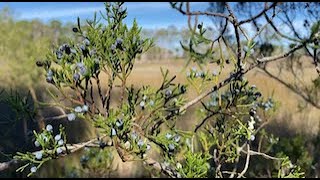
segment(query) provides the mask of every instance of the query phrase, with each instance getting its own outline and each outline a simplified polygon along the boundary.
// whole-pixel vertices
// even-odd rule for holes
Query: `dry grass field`
[[[262,72],[256,69],[246,75],[249,80],[250,84],[255,84],[266,98],[273,95],[276,101],[280,101],[281,106],[275,116],[271,117],[270,120],[269,129],[282,135],[286,135],[298,133],[304,133],[311,136],[318,133],[320,112],[317,108],[309,107],[302,112],[298,112],[298,105],[301,101],[300,97],[295,94],[284,86],[280,84],[275,80],[267,76]],[[132,84],[136,86],[149,85],[156,87],[160,86],[162,76],[161,75],[160,66],[164,69],[168,69],[171,75],[177,75],[175,82],[186,83],[186,72],[189,68],[183,71],[186,62],[182,60],[165,60],[157,62],[137,62],[130,77],[129,76],[128,85]],[[123,164],[118,156],[114,153],[116,161],[114,163],[119,165],[118,170],[120,177],[139,177],[143,175],[142,165],[141,163],[129,162]],[[46,164],[44,168],[40,172],[40,176],[46,177],[50,176],[55,177],[56,173],[57,167],[67,167],[70,162],[78,161],[79,155],[78,153],[68,158],[62,158],[57,161],[53,161]],[[199,121],[193,113],[192,109],[191,111],[182,116],[177,125],[184,129],[193,129],[196,123],[195,121]],[[88,130],[85,125],[80,125],[81,121],[76,122],[72,122],[68,134],[78,134],[79,129],[87,129],[83,131],[82,136],[93,134],[93,129]],[[316,73],[312,65],[307,63],[305,70],[305,74],[304,78],[305,82],[311,82],[312,78],[316,77]],[[190,89],[188,92],[188,100],[194,98],[197,94],[194,90]],[[113,95],[112,104],[116,105],[119,95],[116,89]],[[228,73],[231,65],[227,65],[225,70],[220,77],[221,81]],[[276,67],[278,62],[271,64],[270,68],[273,73],[276,73]],[[106,86],[106,78],[105,74],[100,76],[102,83]],[[281,77],[290,80],[291,77],[286,73],[282,73]],[[205,67],[211,72],[215,65],[209,65]],[[80,141],[81,138],[75,138],[74,141]],[[190,63],[190,68],[196,65]],[[45,82],[45,78],[43,78],[43,82]],[[197,107],[192,107],[193,109]]]

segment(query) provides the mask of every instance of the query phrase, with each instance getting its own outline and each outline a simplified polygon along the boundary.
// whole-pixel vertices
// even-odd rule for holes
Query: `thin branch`
[[[247,23],[248,23],[255,20],[263,15],[269,10],[274,7],[276,7],[276,6],[278,2],[273,2],[273,4],[272,4],[268,7],[263,9],[261,12],[254,16],[250,18],[239,22],[239,26],[240,25]]]
[[[176,2],[175,4],[171,3],[172,8],[176,9],[177,10],[184,15],[193,16],[204,15],[208,16],[212,16],[224,18],[229,19],[229,17],[227,15],[220,13],[211,12],[207,11],[201,12],[203,11],[196,11],[192,12],[188,11],[188,12],[183,10],[182,7],[182,2],[179,7],[176,7]]]
[[[44,120],[47,121],[57,120],[62,119],[67,117],[67,115],[66,114],[62,114],[62,115],[50,117],[45,117]]]
[[[250,146],[251,145],[247,144],[247,153],[248,151],[247,156],[245,166],[243,170],[238,176],[237,178],[239,178],[243,177],[243,176],[246,172],[249,166],[250,156],[251,155],[250,152]]]
[[[278,55],[270,57],[259,58],[256,60],[260,63],[270,62],[273,61],[287,57],[294,52],[300,49],[305,46],[306,42],[305,42],[301,44],[296,46],[287,52],[283,54]]]

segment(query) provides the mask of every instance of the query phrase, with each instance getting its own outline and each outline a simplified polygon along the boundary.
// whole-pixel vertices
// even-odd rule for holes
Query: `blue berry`
[[[36,147],[39,147],[40,145],[41,144],[37,141],[34,142],[34,143]]]
[[[58,147],[56,151],[58,155],[59,154],[63,152],[63,151],[61,147]]]
[[[168,149],[169,147],[169,151],[174,151],[175,147],[175,145],[173,144],[169,144]]]
[[[33,168],[32,166],[30,170],[33,174],[34,173],[37,171],[37,167],[33,166]]]
[[[147,144],[147,150],[150,150],[151,148],[150,144]]]
[[[64,54],[60,51],[57,51],[56,54],[57,59],[61,59],[63,55]]]
[[[113,127],[111,130],[111,136],[115,136],[117,134],[115,129]]]
[[[170,96],[172,93],[173,92],[169,89],[165,91],[165,95],[168,96]]]
[[[116,122],[116,126],[120,128],[121,127],[123,126],[123,122],[122,119],[118,119]]]
[[[72,48],[70,50],[71,53],[76,54],[76,49]]]
[[[140,139],[137,144],[139,147],[142,147],[144,144],[143,140]]]
[[[167,133],[166,136],[167,139],[171,139],[172,135],[169,133]]]
[[[52,83],[53,81],[53,77],[52,76],[48,76],[47,75],[46,80],[48,83]]]
[[[56,135],[54,139],[56,140],[54,141],[59,141],[61,139],[61,135],[59,134],[57,135]]]
[[[135,132],[134,132],[132,134],[131,132],[131,137],[134,141],[137,137],[137,133]]]
[[[52,125],[48,124],[46,127],[47,132],[48,131],[52,131],[53,129]]]
[[[86,49],[85,45],[80,45],[80,49],[83,51],[87,50]]]
[[[64,142],[61,138],[58,142],[58,145],[61,146],[65,143]]]
[[[76,111],[74,112],[81,113],[82,112],[82,108],[79,106],[77,106],[74,110]]]
[[[80,78],[80,77],[79,73],[74,73],[73,77],[74,81],[78,81]]]
[[[76,33],[79,31],[78,28],[74,27],[73,29],[72,27],[72,31]]]
[[[123,39],[119,38],[116,39],[116,44],[118,45],[122,45],[123,41]]]
[[[142,100],[139,105],[140,105],[141,108],[144,108],[145,104],[144,100],[143,102]]]
[[[154,105],[154,101],[152,100],[150,100],[149,105],[152,106]]]
[[[53,76],[53,72],[50,68],[47,73],[47,76]]]
[[[75,120],[76,119],[76,115],[73,113],[71,113],[67,115],[68,120],[71,121]]]
[[[86,38],[87,39],[83,40],[83,43],[87,46],[91,45],[90,44],[90,41]]]
[[[36,159],[41,160],[43,155],[41,151],[39,151],[35,153],[35,155]]]
[[[89,109],[89,107],[87,105],[83,105],[82,110],[83,112],[87,112]]]
[[[181,138],[181,136],[180,135],[176,135],[175,137],[174,135],[174,140],[175,142],[179,142]]]
[[[111,46],[111,50],[113,50],[113,52],[116,48],[116,45],[112,44]]]
[[[82,66],[84,67],[81,67],[79,68],[80,72],[81,76],[82,75],[86,74],[87,70],[86,67]]]
[[[185,93],[186,92],[186,88],[183,84],[180,88],[180,92],[183,93]]]

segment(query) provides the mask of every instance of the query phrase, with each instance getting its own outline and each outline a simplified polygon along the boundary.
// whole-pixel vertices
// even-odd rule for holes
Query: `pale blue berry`
[[[143,101],[142,102],[141,100],[140,105],[142,108],[145,106],[145,102]]]
[[[149,104],[150,106],[154,106],[154,101],[152,100],[150,100]]]
[[[165,95],[168,96],[170,96],[172,93],[173,92],[169,89],[165,91]]]
[[[39,151],[35,153],[35,155],[36,159],[41,160],[43,155],[41,151]]]
[[[47,76],[53,76],[53,72],[50,68],[47,73]]]
[[[59,134],[55,136],[55,141],[59,141],[61,139],[61,135]]]
[[[65,143],[64,142],[61,138],[58,142],[58,145],[61,146]]]
[[[86,49],[85,45],[80,45],[80,49],[83,51]]]
[[[118,119],[116,122],[116,126],[119,127],[120,127],[124,124],[123,123],[122,119]]]
[[[132,134],[131,132],[131,137],[134,141],[137,137],[137,133],[135,132],[134,132]]]
[[[175,149],[175,145],[173,144],[169,144],[168,148],[169,148],[170,151],[173,151]]]
[[[61,59],[63,55],[64,54],[60,51],[57,51],[56,54],[57,59]]]
[[[143,97],[143,100],[146,100],[147,98],[147,96],[145,94]]]
[[[76,119],[76,115],[73,113],[71,113],[67,115],[68,120],[71,121],[75,120]]]
[[[40,145],[41,144],[37,141],[34,142],[34,143],[36,147],[39,147]]]
[[[86,67],[82,66],[83,67],[79,67],[80,73],[82,75],[86,74],[87,70]]]
[[[167,133],[166,136],[167,139],[171,139],[172,135],[169,133]]]
[[[76,54],[77,53],[75,49],[73,48],[71,48],[70,51],[71,53]]]
[[[144,144],[143,140],[140,139],[137,144],[139,147],[143,146]]]
[[[56,151],[58,155],[59,154],[63,152],[63,151],[61,147],[58,147]]]
[[[111,46],[111,50],[115,50],[116,49],[116,45],[112,44]]]
[[[80,79],[80,75],[77,73],[76,72],[73,76],[74,81],[78,81]]]
[[[253,135],[251,135],[250,138],[251,141],[254,141],[255,140],[255,136]]]
[[[83,105],[82,110],[83,112],[87,112],[89,108],[88,107],[87,105]]]
[[[82,108],[79,106],[78,106],[74,109],[76,113],[81,113],[82,112]]]
[[[53,129],[52,125],[48,124],[46,127],[47,132],[48,131],[52,131]]]
[[[34,173],[37,171],[37,167],[33,166],[33,168],[32,166],[30,170],[33,174]]]
[[[121,45],[123,43],[123,39],[119,38],[116,39],[116,44]]]
[[[111,136],[115,136],[116,135],[116,131],[113,127],[111,130]]]
[[[90,41],[86,38],[83,42],[86,46],[89,46],[90,45]]]
[[[181,138],[181,136],[180,135],[176,135],[175,137],[174,135],[174,140],[175,142],[179,142]]]
[[[84,64],[81,62],[79,62],[75,65],[79,68],[84,67]]]

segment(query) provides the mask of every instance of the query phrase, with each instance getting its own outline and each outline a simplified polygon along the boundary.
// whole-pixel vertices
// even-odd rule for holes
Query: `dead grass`
[[[305,111],[299,112],[297,107],[301,100],[301,98],[279,83],[264,74],[258,70],[254,70],[246,75],[250,82],[250,84],[255,84],[265,97],[274,96],[274,99],[281,102],[281,106],[276,116],[272,118],[270,127],[273,131],[285,136],[289,133],[304,133],[312,136],[318,133],[320,111],[316,108],[308,107]],[[177,75],[175,82],[186,83],[186,72],[182,71],[186,61],[178,60],[168,61],[152,62],[138,62],[136,63],[132,73],[128,80],[128,85],[132,84],[137,87],[144,85],[150,85],[155,87],[159,87],[162,79],[160,68],[167,69],[170,71],[170,75]],[[115,165],[119,165],[118,171],[121,177],[136,177],[142,175],[141,171],[144,171],[141,165],[134,162],[123,163],[115,153]],[[190,109],[180,120],[177,125],[184,129],[193,129],[197,123],[194,121],[199,121],[194,112],[196,106]],[[312,66],[306,66],[304,80],[310,83],[312,78],[316,77],[316,73]],[[78,125],[70,125],[71,130],[70,135],[72,134],[76,135],[80,130]],[[112,103],[114,106],[119,98],[119,91],[115,90],[112,95],[113,96]],[[101,75],[100,77],[103,86],[107,87],[107,75]],[[196,97],[197,93],[194,91],[189,91],[188,94],[189,99]],[[227,68],[223,71],[221,79],[227,75],[228,75],[230,67],[225,66]],[[273,63],[270,68],[273,73],[277,73],[276,70],[277,63]],[[284,73],[279,77],[289,79],[293,79],[286,73]],[[65,160],[59,160],[59,167],[65,164]],[[71,157],[69,161],[75,161],[75,157],[80,155],[76,155]],[[209,65],[205,68],[210,69],[214,68],[214,65]],[[58,169],[57,164],[50,168]],[[95,96],[95,100],[99,97]],[[118,86],[121,83],[117,82]],[[194,66],[192,63],[190,67]],[[81,129],[86,129],[82,127]]]

